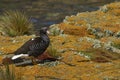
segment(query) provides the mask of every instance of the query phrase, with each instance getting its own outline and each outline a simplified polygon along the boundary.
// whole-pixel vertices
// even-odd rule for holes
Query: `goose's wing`
[[[19,48],[13,53],[16,55],[21,54],[25,54],[29,51],[30,51],[29,47],[34,41],[31,39],[26,42]]]
[[[41,54],[45,51],[49,44],[50,43],[45,42],[39,37],[38,37],[34,39],[31,39],[25,43],[24,44],[23,46],[22,46],[14,52],[15,55],[24,54],[29,54],[27,55],[36,57]]]
[[[30,51],[35,51],[39,49],[40,50],[45,48],[47,44],[46,42],[39,38],[35,38],[34,40],[29,47]]]
[[[29,46],[30,50],[31,51],[28,51],[29,56],[33,56],[36,57],[42,54],[47,48],[49,44],[50,43],[43,41],[45,40],[39,39],[37,39]]]

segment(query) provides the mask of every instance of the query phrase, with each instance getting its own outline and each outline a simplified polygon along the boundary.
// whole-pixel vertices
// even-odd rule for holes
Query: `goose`
[[[50,40],[47,34],[49,33],[48,28],[49,27],[44,27],[39,30],[39,35],[34,38],[31,39],[26,42],[19,48],[14,52],[14,57],[13,55],[11,59],[14,60],[15,60],[21,57],[30,57],[31,56],[35,58],[39,56],[44,53],[48,46],[49,46]]]

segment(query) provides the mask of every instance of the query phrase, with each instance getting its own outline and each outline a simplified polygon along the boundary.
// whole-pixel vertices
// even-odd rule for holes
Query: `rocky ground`
[[[85,12],[70,16],[66,16],[64,20],[59,24],[55,24],[50,26],[50,30],[51,34],[49,36],[51,40],[51,44],[52,44],[54,48],[56,48],[58,53],[61,54],[62,59],[60,60],[62,61],[46,62],[42,64],[38,64],[33,66],[18,67],[14,66],[16,73],[18,76],[22,75],[22,80],[120,80],[120,2],[116,2],[118,3],[112,3],[108,5],[102,6],[99,10],[91,12]],[[32,37],[33,36],[26,36],[10,37],[6,37],[1,35],[0,38],[0,60],[2,63],[2,59],[5,54],[8,54],[13,52],[18,48],[26,41]]]

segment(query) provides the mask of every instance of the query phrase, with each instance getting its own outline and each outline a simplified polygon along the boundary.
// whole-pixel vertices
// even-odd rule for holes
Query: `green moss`
[[[120,43],[116,44],[118,43],[114,43],[114,44],[111,45],[115,47],[119,49],[120,49]]]

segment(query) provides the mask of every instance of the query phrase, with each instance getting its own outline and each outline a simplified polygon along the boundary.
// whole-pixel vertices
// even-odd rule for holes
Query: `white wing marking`
[[[21,54],[17,55],[14,55],[12,58],[12,60],[16,59],[20,57],[25,56],[26,56],[27,58],[28,54]]]

